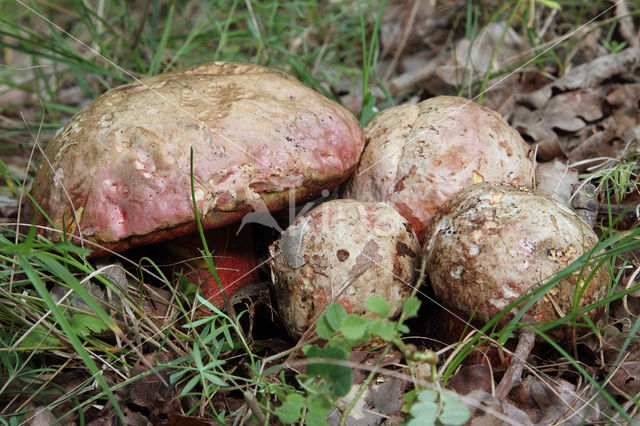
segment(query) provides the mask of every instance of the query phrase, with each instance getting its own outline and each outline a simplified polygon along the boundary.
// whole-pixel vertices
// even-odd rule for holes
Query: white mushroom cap
[[[288,333],[299,338],[332,301],[342,304],[348,313],[365,314],[365,301],[374,294],[388,300],[393,315],[399,313],[403,302],[409,295],[415,280],[420,248],[417,238],[406,220],[387,204],[379,202],[363,202],[354,200],[343,199],[325,202],[294,222],[270,248],[271,258],[270,262],[279,310]]]
[[[386,109],[369,122],[365,129],[365,137],[367,144],[358,168],[346,190],[345,197],[371,201],[385,201],[394,207],[410,222],[421,241],[434,213],[439,205],[464,187],[479,182],[503,183],[530,185],[533,173],[533,166],[527,145],[516,131],[507,124],[496,112],[463,98],[441,96],[426,100],[416,105],[403,105]]]
[[[428,231],[424,247],[427,271],[436,296],[448,307],[460,313],[467,319],[473,317],[481,323],[486,323],[521,295],[544,283],[596,244],[598,239],[592,229],[564,205],[529,188],[481,183],[464,189],[442,205],[434,217]],[[576,292],[584,290],[576,308],[582,308],[603,298],[607,292],[609,277],[606,268],[600,267],[590,281],[585,281],[594,267],[587,267],[581,274],[568,275],[532,306],[527,313],[537,321],[550,321],[571,313]],[[593,319],[602,311],[594,310],[587,314]],[[503,325],[513,317],[512,312],[501,320]],[[557,330],[556,335],[562,337],[567,330]],[[576,288],[578,281],[582,287]]]

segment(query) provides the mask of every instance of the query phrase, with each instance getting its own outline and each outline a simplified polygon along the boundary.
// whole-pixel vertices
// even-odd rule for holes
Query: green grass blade
[[[552,339],[545,334],[540,332],[534,328],[533,329],[539,337],[540,336],[564,357],[569,361],[574,368],[593,386],[597,389],[598,393],[602,396],[630,423],[632,423],[632,419],[627,413],[607,391],[601,386],[599,382],[594,379],[591,374],[584,369],[579,362],[574,359],[574,358]]]
[[[159,44],[156,49],[149,69],[148,75],[152,76],[158,74],[159,70],[167,48],[167,44],[171,31],[173,19],[173,15],[175,11],[175,4],[171,2],[167,19],[166,19],[163,33],[161,38]]]
[[[117,400],[111,389],[102,376],[100,370],[94,362],[90,355],[81,343],[66,317],[66,316],[52,298],[46,286],[26,256],[20,255],[18,261],[24,272],[28,277],[36,290],[45,302],[47,306],[51,311],[53,316],[60,325],[65,335],[94,377],[116,410],[121,421],[126,424],[125,418]]]
[[[114,333],[122,335],[122,331],[112,318],[108,315],[95,299],[69,270],[55,259],[52,254],[45,252],[36,252],[32,256],[58,277],[75,292]]]

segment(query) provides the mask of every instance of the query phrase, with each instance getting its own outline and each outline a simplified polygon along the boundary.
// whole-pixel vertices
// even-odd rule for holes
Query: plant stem
[[[390,349],[390,344],[387,344],[384,349],[374,367],[360,386],[357,393],[342,414],[340,422],[340,426],[344,426],[348,420],[349,414],[352,410],[355,405],[360,399],[377,373],[377,368],[380,367]]]
[[[245,401],[255,417],[258,421],[259,424],[265,424],[266,418],[260,407],[260,406],[255,397],[250,391],[244,391],[243,394]]]
[[[510,391],[520,382],[523,368],[529,355],[535,344],[535,333],[531,327],[523,327],[520,331],[519,341],[511,362],[499,384],[496,389],[496,398],[500,401],[505,400]]]

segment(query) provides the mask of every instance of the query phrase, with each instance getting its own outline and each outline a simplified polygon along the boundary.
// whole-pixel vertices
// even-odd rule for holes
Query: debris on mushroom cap
[[[424,248],[427,272],[436,295],[446,306],[462,314],[467,319],[472,317],[480,322],[487,322],[520,296],[544,283],[596,244],[598,239],[593,230],[568,208],[552,199],[529,188],[482,183],[463,189],[439,208],[428,230]],[[583,287],[593,268],[588,266],[581,274],[572,274],[563,279],[526,312],[536,321],[550,321],[571,313],[578,279]],[[586,284],[578,309],[593,303],[606,295],[609,278],[606,268],[601,267]],[[566,330],[554,329],[554,335],[558,338],[565,336]],[[599,309],[586,313],[593,319],[600,314]],[[501,324],[508,322],[513,316],[513,312],[503,318]]]
[[[281,238],[270,246],[270,263],[280,314],[290,335],[300,337],[331,302],[341,303],[348,313],[365,314],[365,301],[375,293],[389,302],[393,314],[399,313],[403,302],[409,295],[415,278],[420,248],[418,240],[407,221],[386,203],[342,199],[325,202],[300,218],[281,234]]]
[[[495,112],[463,98],[442,96],[426,100],[416,105],[403,105],[386,109],[376,116],[365,128],[366,147],[357,170],[347,188],[344,196],[369,201],[384,201],[394,206],[412,225],[421,241],[434,213],[440,204],[464,187],[480,182],[503,183],[530,185],[533,169],[528,147],[517,132],[512,128]]]
[[[355,117],[343,107],[306,87],[291,76],[266,67],[236,63],[210,63],[120,86],[102,95],[73,117],[56,135],[44,152],[49,161],[43,161],[32,187],[33,196],[60,229],[78,235],[78,225],[84,237],[113,251],[155,242],[195,230],[190,189],[190,149],[193,148],[195,197],[206,229],[236,222],[251,210],[275,210],[285,206],[293,193],[296,200],[316,197],[322,190],[334,188],[353,171],[364,146],[362,131]]]

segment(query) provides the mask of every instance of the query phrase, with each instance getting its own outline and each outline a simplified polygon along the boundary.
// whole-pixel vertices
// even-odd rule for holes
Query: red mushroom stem
[[[253,230],[251,226],[245,226],[240,233],[236,235],[237,226],[230,226],[207,231],[205,234],[222,287],[229,299],[243,286],[260,281],[257,269],[258,262],[254,250]],[[190,281],[199,286],[202,295],[217,307],[222,307],[225,303],[220,289],[202,257],[202,246],[199,236],[193,234],[168,243],[170,251],[183,258],[191,259],[190,264],[195,270],[186,275]]]

